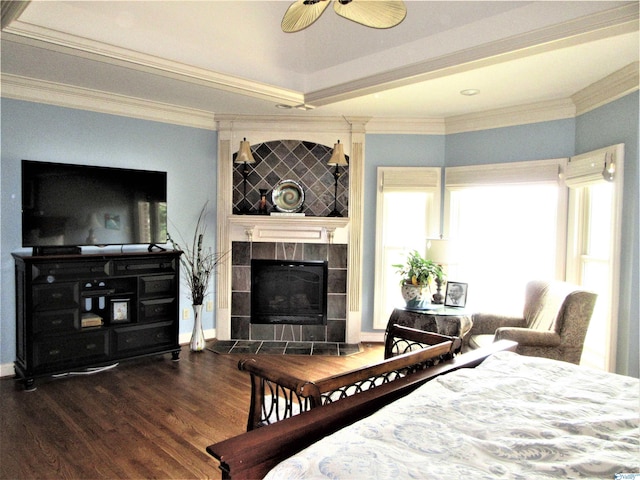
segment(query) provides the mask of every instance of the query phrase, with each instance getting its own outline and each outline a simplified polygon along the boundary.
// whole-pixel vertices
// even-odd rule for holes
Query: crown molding
[[[281,132],[284,128],[288,132],[306,132],[311,130],[317,132],[347,133],[352,131],[352,124],[365,124],[369,121],[369,117],[354,117],[348,118],[336,116],[309,116],[289,114],[281,115],[256,115],[234,114],[220,114],[215,116],[218,130],[239,130],[245,132]]]
[[[1,29],[3,30],[19,17],[28,5],[30,1],[2,1],[0,10],[1,20]]]
[[[373,134],[405,134],[428,135],[443,135],[446,133],[445,128],[445,119],[441,118],[390,118],[392,117],[380,118],[374,117],[366,124],[366,132]]]
[[[299,92],[263,83],[213,71],[107,44],[37,26],[16,20],[2,32],[3,40],[9,41],[77,56],[104,63],[124,67],[196,84],[203,85],[225,91],[296,107],[304,104],[304,95]]]
[[[3,73],[0,77],[3,97],[70,108],[154,121],[210,130],[215,130],[214,115],[209,112],[119,95],[51,82],[32,79]]]
[[[211,130],[216,130],[225,123],[255,131],[281,131],[284,124],[288,124],[288,130],[299,132],[308,131],[310,127],[326,132],[349,132],[355,123],[362,124],[370,134],[406,134],[443,135],[572,118],[622,97],[638,89],[639,62],[635,62],[578,92],[570,98],[490,110],[443,118],[326,117],[297,115],[279,115],[261,116],[220,114],[162,103],[7,74],[1,74],[2,96],[14,99],[54,105]]]
[[[305,94],[305,103],[315,108],[376,93],[386,89],[400,87],[496,64],[591,41],[637,31],[639,27],[638,15],[639,7],[637,2],[534,31],[470,48],[446,55],[374,75],[332,86]]]
[[[576,115],[580,115],[613,101],[639,89],[639,68],[640,62],[634,62],[627,66],[575,93],[571,98],[576,106]]]
[[[496,109],[445,118],[445,126],[446,134],[451,134],[492,129],[571,118],[575,117],[576,111],[575,106],[570,99],[562,99],[549,101]]]

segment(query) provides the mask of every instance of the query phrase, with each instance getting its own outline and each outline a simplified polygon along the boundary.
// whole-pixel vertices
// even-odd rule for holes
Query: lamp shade
[[[249,142],[244,137],[244,140],[240,142],[240,147],[236,159],[234,163],[255,163],[255,160],[252,154]]]
[[[443,265],[449,263],[449,249],[448,240],[442,239],[427,239],[427,248],[426,259],[431,260],[437,264]]]
[[[343,147],[343,143],[342,145],[339,140],[335,145],[334,143],[334,148],[330,159],[327,163],[327,165],[346,166],[348,165],[347,161],[345,157]]]

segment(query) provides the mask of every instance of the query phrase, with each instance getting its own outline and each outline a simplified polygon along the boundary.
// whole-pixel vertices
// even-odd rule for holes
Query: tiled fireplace
[[[231,260],[220,267],[216,276],[216,337],[220,340],[236,340],[356,343],[360,341],[362,296],[361,291],[363,184],[364,125],[367,118],[329,118],[225,116],[220,114],[218,121],[217,245],[220,250],[231,252]],[[251,259],[327,262],[327,322],[295,324],[290,318],[281,318],[272,323],[251,323]],[[258,214],[256,206],[262,189],[267,191],[270,211],[270,193],[280,180],[290,179],[302,185],[306,192],[303,216]],[[327,165],[333,145],[338,139],[344,145],[349,165],[340,172],[337,202],[334,196],[334,168]],[[245,136],[251,144],[255,163],[250,164],[246,188],[243,183],[243,164],[233,163],[240,142]],[[251,214],[239,214],[239,205],[244,205],[245,192]],[[335,206],[343,217],[329,216]]]
[[[231,313],[231,338],[242,340],[314,341],[319,342],[345,342],[346,330],[347,268],[347,246],[338,244],[267,242],[236,242],[232,243],[232,290]],[[325,325],[267,324],[256,324],[251,322],[251,259],[287,260],[292,261],[313,261],[320,260],[328,262],[327,300],[327,321]]]

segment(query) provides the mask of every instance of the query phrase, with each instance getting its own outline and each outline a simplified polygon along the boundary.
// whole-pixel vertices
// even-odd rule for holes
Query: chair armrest
[[[527,328],[502,327],[497,329],[495,333],[495,341],[500,340],[510,340],[518,342],[518,346],[547,347],[556,347],[560,345],[561,341],[560,335],[558,333],[550,331],[540,331]]]
[[[487,313],[476,313],[472,315],[472,326],[469,333],[465,338],[468,338],[473,335],[494,334],[497,329],[501,327],[511,327],[526,328],[526,319],[519,317],[504,315],[498,315]]]

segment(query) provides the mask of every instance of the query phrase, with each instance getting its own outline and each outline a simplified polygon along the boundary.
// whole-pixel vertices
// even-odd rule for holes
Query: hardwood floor
[[[221,478],[216,460],[206,453],[205,446],[245,432],[250,391],[248,374],[236,370],[238,361],[251,355],[221,355],[208,351],[193,354],[183,346],[180,362],[171,362],[170,354],[124,362],[114,369],[96,374],[36,381],[37,391],[24,392],[21,385],[11,378],[0,379],[0,479],[190,479]],[[372,363],[383,358],[383,346],[379,344],[365,344],[363,353],[346,357],[324,356],[257,356],[260,362],[277,367],[297,376],[314,380]]]

